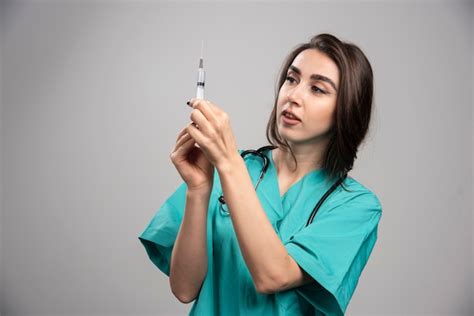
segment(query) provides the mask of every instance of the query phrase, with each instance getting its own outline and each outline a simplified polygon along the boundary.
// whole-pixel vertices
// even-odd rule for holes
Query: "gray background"
[[[205,42],[206,96],[229,113],[239,148],[253,148],[265,144],[265,126],[271,110],[276,76],[284,57],[294,46],[319,33],[328,32],[360,46],[371,61],[375,77],[375,109],[370,133],[357,158],[352,176],[379,195],[384,211],[379,227],[379,239],[348,308],[347,315],[473,315],[473,150],[473,3],[457,1],[433,2],[304,2],[213,3],[117,2],[107,1],[85,2],[5,1],[0,4],[1,108],[1,315],[171,315],[186,314],[191,306],[182,304],[171,294],[167,277],[151,263],[137,237],[166,198],[181,181],[168,156],[179,130],[188,123],[190,110],[184,102],[195,95],[195,79],[202,38]]]

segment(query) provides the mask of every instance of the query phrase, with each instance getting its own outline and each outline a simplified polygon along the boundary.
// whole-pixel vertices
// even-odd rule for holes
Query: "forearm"
[[[193,300],[197,295],[207,272],[207,213],[209,202],[210,193],[191,192],[187,190],[186,197],[186,203],[184,215],[172,253],[170,271],[170,285],[173,293],[182,303],[187,303]]]
[[[257,289],[263,292],[269,289],[281,286],[283,272],[288,263],[289,256],[284,246],[275,231],[261,205],[244,162],[240,156],[236,156],[226,167],[222,167],[218,170],[226,203],[227,203],[242,254],[251,274]]]

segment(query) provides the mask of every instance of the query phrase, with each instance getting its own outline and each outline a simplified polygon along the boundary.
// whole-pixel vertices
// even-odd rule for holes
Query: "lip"
[[[281,114],[283,117],[286,112],[292,114],[298,121],[302,121],[301,120],[296,114],[289,110],[283,110],[281,113]]]
[[[286,125],[296,125],[300,123],[300,120],[292,119],[288,118],[283,115],[281,115],[282,122]]]
[[[281,112],[281,116],[282,122],[286,125],[291,125],[289,126],[296,125],[301,122],[301,119],[292,112],[293,111],[288,110],[284,110]],[[285,113],[286,112],[292,114],[297,119],[292,119],[288,118],[284,115]]]

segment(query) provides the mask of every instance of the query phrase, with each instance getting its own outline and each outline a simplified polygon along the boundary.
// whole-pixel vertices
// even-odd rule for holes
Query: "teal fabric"
[[[266,151],[271,163],[257,190],[257,195],[266,214],[289,254],[315,281],[307,285],[268,295],[258,293],[241,253],[229,214],[220,208],[218,198],[223,191],[216,171],[209,205],[207,227],[208,271],[199,294],[188,315],[344,315],[361,275],[376,242],[378,226],[382,212],[380,201],[374,193],[349,176],[343,181],[349,193],[339,186],[324,202],[311,225],[305,228],[308,217],[316,204],[336,179],[327,179],[324,169],[313,170],[288,189],[284,196],[280,197],[276,167],[272,157],[272,151]],[[152,262],[164,273],[169,276],[171,252],[184,214],[186,187],[184,181],[158,210],[144,231],[138,236]],[[262,166],[261,159],[248,155],[245,160],[250,175],[255,186]]]

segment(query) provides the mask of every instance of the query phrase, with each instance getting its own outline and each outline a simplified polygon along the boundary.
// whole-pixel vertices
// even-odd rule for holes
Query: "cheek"
[[[327,130],[332,126],[334,121],[335,108],[332,104],[327,106],[323,106],[318,108],[311,109],[311,111],[307,111],[307,119],[308,117],[307,123],[309,123],[312,129],[314,128]]]
[[[280,109],[281,108],[283,103],[284,103],[284,99],[281,94],[281,92],[278,96],[276,104],[277,104],[277,109]]]
[[[289,88],[285,87],[285,84],[283,84],[278,93],[278,98],[277,103],[285,103],[287,101],[288,89]]]
[[[281,113],[282,109],[283,109],[284,101],[283,101],[279,98],[278,98],[275,109],[276,111],[276,116],[278,119],[279,113]]]

